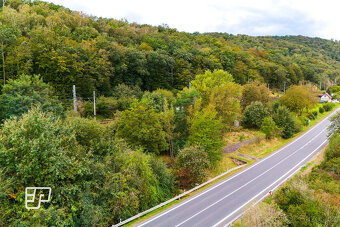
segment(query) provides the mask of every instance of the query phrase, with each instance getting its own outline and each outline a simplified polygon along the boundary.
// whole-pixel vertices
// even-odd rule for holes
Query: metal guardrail
[[[147,210],[140,213],[121,222],[112,226],[112,227],[116,227],[121,226],[130,222],[136,219],[145,215],[146,214],[151,212],[168,204],[183,197],[192,192],[197,190],[202,187],[222,177],[235,170],[243,167],[247,165],[248,164],[244,164],[231,169],[203,183],[179,195],[175,196],[175,197]]]

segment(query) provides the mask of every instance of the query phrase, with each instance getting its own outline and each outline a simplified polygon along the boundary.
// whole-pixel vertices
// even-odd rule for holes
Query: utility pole
[[[73,86],[73,101],[74,111],[77,112],[77,105],[76,92],[76,88],[74,84]]]
[[[284,82],[284,95],[286,91],[286,82]]]
[[[94,119],[96,119],[96,94],[94,90],[93,92],[94,106]]]

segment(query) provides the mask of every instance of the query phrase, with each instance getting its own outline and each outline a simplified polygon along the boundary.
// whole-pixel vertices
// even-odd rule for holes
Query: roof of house
[[[331,99],[332,99],[332,95],[331,97],[327,92],[323,94],[319,94],[319,97],[321,97],[325,95],[326,95]]]

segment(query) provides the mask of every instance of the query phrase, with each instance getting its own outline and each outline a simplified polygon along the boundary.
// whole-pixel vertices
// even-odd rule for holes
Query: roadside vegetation
[[[310,173],[304,175],[300,174],[296,176],[275,192],[267,199],[260,204],[250,208],[244,215],[241,220],[235,226],[340,226],[339,198],[340,184],[340,129],[340,113],[332,118],[332,124],[329,129],[333,130],[330,136],[330,142],[324,153],[323,161],[318,165],[313,167]]]
[[[328,81],[330,85],[340,74],[340,68],[338,56],[339,44],[331,41],[306,38],[310,43],[305,44],[299,37],[262,37],[234,36],[226,34],[191,34],[179,32],[166,26],[153,27],[148,25],[139,25],[111,19],[89,17],[53,4],[37,1],[8,0],[0,12],[1,61],[0,130],[0,226],[13,226],[56,225],[61,226],[108,225],[117,223],[158,204],[237,165],[232,158],[254,162],[331,111],[337,105],[332,103],[320,104],[318,98],[320,92],[319,81]],[[25,187],[31,186],[52,186],[52,199],[50,203],[43,203],[40,210],[27,210],[24,205],[25,197]],[[249,140],[255,141],[240,148],[237,152],[225,153],[223,148]],[[77,112],[72,110],[72,84],[77,88]],[[315,43],[324,43],[323,54],[316,54]],[[339,85],[325,86],[321,89],[327,89],[337,95]],[[97,91],[96,106],[96,119],[93,115],[94,102],[92,92]],[[332,160],[327,168],[336,168]]]

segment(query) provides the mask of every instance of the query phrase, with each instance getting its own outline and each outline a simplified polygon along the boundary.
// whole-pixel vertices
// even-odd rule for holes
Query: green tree
[[[270,92],[268,88],[265,85],[261,84],[253,83],[249,83],[243,86],[242,95],[242,100],[241,104],[243,108],[244,109],[253,102],[258,101],[262,103],[262,104],[266,106],[268,104],[269,100]]]
[[[6,62],[5,57],[6,49],[11,43],[15,41],[18,35],[18,31],[14,28],[7,25],[2,25],[1,23],[0,29],[1,51],[2,63],[3,79],[3,83],[5,86],[6,82]]]
[[[208,107],[200,111],[198,111],[190,121],[189,135],[187,143],[192,146],[200,146],[208,155],[211,164],[216,164],[216,161],[220,159],[222,154],[221,150],[224,144],[225,143],[221,140],[222,134],[221,130],[222,130],[223,125],[221,120],[216,118],[217,113],[212,107]]]
[[[277,126],[281,129],[283,138],[289,138],[293,136],[295,131],[295,122],[292,117],[288,109],[284,106],[280,106],[273,114],[273,119]]]
[[[72,133],[69,129],[62,127],[61,121],[51,114],[40,112],[37,108],[33,108],[29,113],[24,114],[20,120],[16,118],[6,121],[1,129],[0,140],[0,168],[2,171],[2,177],[0,185],[3,189],[1,197],[1,219],[8,221],[15,219],[23,221],[29,218],[28,212],[21,202],[25,196],[25,187],[44,185],[53,187],[54,196],[52,206],[57,210],[63,207],[65,208],[74,203],[78,200],[77,194],[80,193],[80,188],[76,187],[78,177],[80,176],[80,164],[83,156]],[[42,204],[43,208],[47,208],[51,204]],[[12,194],[11,200],[7,197]],[[3,209],[7,209],[7,212],[3,212]],[[21,216],[26,213],[27,215]]]
[[[163,128],[162,122],[161,115],[152,109],[148,109],[146,105],[141,103],[137,103],[136,106],[128,110],[122,112],[120,118],[117,123],[117,136],[126,140],[129,144],[141,147],[149,152],[153,152],[157,154],[165,150],[168,146],[166,139],[166,135]]]
[[[176,158],[176,162],[177,176],[179,180],[182,187],[187,188],[193,186],[197,183],[201,183],[205,179],[207,175],[207,170],[210,166],[208,154],[201,148],[197,146],[191,147],[185,147],[184,149],[180,150]]]
[[[240,116],[241,112],[240,104],[241,94],[241,86],[235,83],[228,83],[223,86],[214,88],[210,97],[210,102],[215,108],[218,114],[217,116],[221,118],[223,123],[230,127],[231,126],[233,125],[235,120]]]
[[[158,112],[164,112],[165,106],[165,102],[166,102],[171,105],[173,104],[174,100],[174,96],[172,92],[167,90],[162,89],[158,89],[152,92],[145,92],[142,99],[144,99],[147,104],[148,102],[149,107],[155,108],[154,109]]]
[[[62,106],[58,103],[57,99],[52,95],[52,91],[51,87],[43,82],[38,75],[28,76],[30,75],[21,75],[19,79],[15,80],[9,80],[7,84],[3,87],[2,92],[3,93],[0,97],[0,122],[1,122],[11,117],[17,116],[18,117],[29,110],[33,105],[39,105],[41,110],[47,111],[51,111],[59,115],[63,115],[63,110]]]
[[[264,119],[268,114],[267,108],[260,102],[258,101],[254,102],[253,102],[248,106],[246,107],[243,113],[242,122],[242,123],[245,127],[252,128],[260,128]]]
[[[310,89],[304,86],[296,86],[294,85],[287,90],[285,95],[280,98],[280,102],[286,106],[292,111],[297,113],[301,115],[305,108],[307,111],[310,109],[315,105],[317,101],[315,96]]]
[[[261,131],[264,133],[265,133],[267,139],[270,139],[275,136],[278,130],[278,129],[275,123],[271,117],[265,117],[262,123],[261,127]]]
[[[192,87],[196,89],[201,95],[203,99],[204,103],[207,103],[213,89],[217,87],[221,87],[230,82],[233,82],[233,78],[231,74],[225,71],[221,70],[215,70],[212,72],[209,70],[202,74],[196,75],[195,80],[191,81]]]

